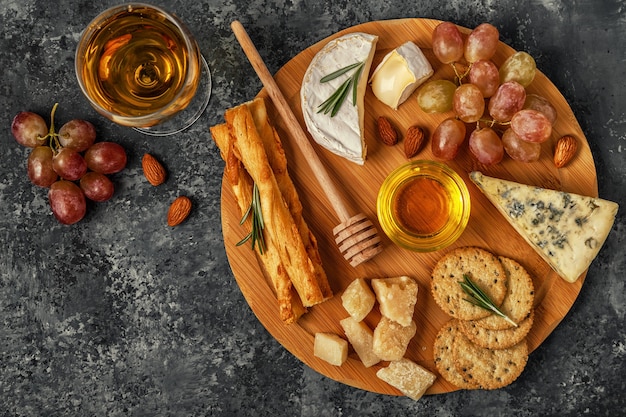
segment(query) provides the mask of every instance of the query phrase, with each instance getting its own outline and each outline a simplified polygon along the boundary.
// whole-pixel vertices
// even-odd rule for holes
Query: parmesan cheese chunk
[[[377,377],[401,391],[405,395],[413,400],[417,400],[421,398],[430,386],[432,386],[436,379],[436,375],[409,359],[404,358],[397,361],[392,361],[388,366],[377,371]]]
[[[470,174],[470,178],[504,216],[513,227],[562,278],[569,282],[574,282],[585,272],[597,255],[604,243],[613,225],[619,204],[594,197],[589,197],[562,191],[552,190],[489,177],[475,171]]]
[[[398,323],[403,326],[409,326],[413,318],[414,308],[417,301],[418,285],[416,281],[407,276],[402,276],[398,277],[372,279],[371,284],[380,306],[380,311],[382,315]]]
[[[314,341],[314,356],[324,360],[332,365],[340,366],[347,360],[348,352],[348,342],[337,335],[330,333],[316,333]]]
[[[413,320],[408,326],[402,326],[398,323],[383,316],[373,332],[373,352],[383,360],[389,361],[401,359],[405,354],[409,343],[416,333],[416,324]]]
[[[381,360],[373,351],[373,332],[365,323],[358,321],[351,317],[348,317],[340,321],[340,324],[344,330],[346,336],[365,367],[370,367],[380,362]]]
[[[350,315],[357,321],[362,321],[372,309],[375,305],[376,297],[364,279],[359,278],[352,281],[344,291],[341,297],[343,306]]]

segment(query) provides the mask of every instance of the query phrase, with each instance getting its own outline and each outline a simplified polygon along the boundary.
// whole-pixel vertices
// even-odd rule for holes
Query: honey
[[[390,173],[381,186],[377,197],[377,214],[382,230],[395,244],[413,251],[426,252],[438,250],[448,246],[461,236],[468,222],[470,214],[470,199],[469,192],[462,178],[453,170],[443,163],[427,160],[415,160],[400,166]]]
[[[400,225],[415,234],[427,235],[432,234],[442,229],[448,221],[450,214],[450,205],[448,192],[439,182],[431,178],[425,177],[418,177],[409,181],[398,190],[393,206],[394,214]]]

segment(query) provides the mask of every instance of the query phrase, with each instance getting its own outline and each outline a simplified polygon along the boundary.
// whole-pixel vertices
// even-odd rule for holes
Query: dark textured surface
[[[214,92],[207,112],[195,127],[171,139],[148,137],[106,121],[88,106],[75,81],[72,56],[82,29],[99,10],[116,3],[73,0],[0,0],[0,113],[2,122],[0,175],[0,416],[190,416],[213,415],[346,416],[350,415],[515,416],[615,416],[624,414],[626,383],[625,275],[626,97],[626,10],[621,0],[399,1],[309,1],[251,0],[154,2],[176,12],[193,30],[213,72]],[[531,356],[526,370],[514,384],[497,391],[458,392],[426,397],[419,402],[365,392],[338,384],[303,365],[268,335],[246,304],[230,272],[221,237],[219,194],[223,165],[206,127],[221,121],[224,109],[253,98],[261,86],[230,30],[231,20],[241,20],[273,73],[304,48],[341,29],[363,22],[404,17],[433,17],[472,27],[486,20],[500,28],[501,40],[515,48],[528,51],[567,99],[589,140],[596,164],[600,195],[623,206],[607,243],[591,267],[581,294],[566,318]],[[86,218],[76,226],[60,226],[50,213],[45,190],[31,185],[24,170],[28,151],[14,143],[9,130],[11,119],[19,110],[31,110],[46,116],[58,100],[57,123],[81,117],[94,122],[100,137],[124,144],[130,157],[127,169],[114,177],[117,193],[110,202],[90,206]],[[146,151],[164,160],[170,176],[165,184],[155,189],[143,179],[139,160]],[[179,194],[191,195],[195,208],[187,222],[173,229],[164,225],[168,204]]]

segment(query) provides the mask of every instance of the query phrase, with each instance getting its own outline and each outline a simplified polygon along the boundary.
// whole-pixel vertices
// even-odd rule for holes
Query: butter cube
[[[409,326],[413,318],[414,308],[417,301],[418,285],[416,281],[407,276],[402,276],[398,277],[372,279],[371,284],[380,306],[380,311],[382,315],[404,326]]]
[[[347,360],[348,352],[348,342],[337,335],[330,333],[316,333],[314,343],[314,356],[324,360],[329,363],[336,366],[340,366]]]
[[[358,278],[351,282],[344,291],[341,297],[343,306],[348,313],[357,321],[362,321],[372,309],[376,301],[376,297],[364,279]]]
[[[373,351],[373,332],[363,321],[357,321],[351,316],[339,321],[349,341],[365,367],[370,367],[380,362],[381,360]]]
[[[408,359],[404,358],[397,361],[392,361],[388,366],[377,371],[377,377],[401,391],[406,396],[414,400],[420,399],[429,387],[432,386],[436,379],[436,375],[412,361]]]
[[[401,359],[405,354],[409,343],[416,333],[416,324],[412,321],[409,326],[403,326],[387,317],[383,316],[373,333],[373,343],[372,347],[375,354],[383,360],[390,361]]]

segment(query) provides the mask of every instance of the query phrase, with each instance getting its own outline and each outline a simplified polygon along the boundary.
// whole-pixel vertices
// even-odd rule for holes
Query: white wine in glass
[[[76,52],[75,66],[79,85],[93,107],[101,114],[118,124],[133,127],[145,133],[155,135],[166,135],[182,131],[196,121],[205,109],[210,96],[211,84],[209,69],[191,33],[177,17],[157,7],[140,3],[134,3],[114,7],[104,11],[91,22],[83,33]]]

